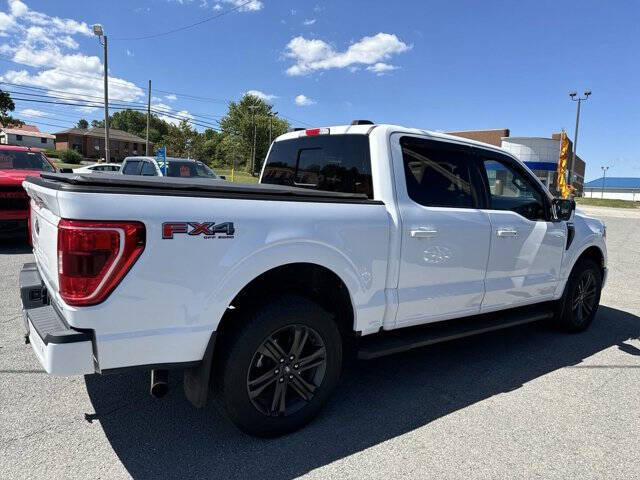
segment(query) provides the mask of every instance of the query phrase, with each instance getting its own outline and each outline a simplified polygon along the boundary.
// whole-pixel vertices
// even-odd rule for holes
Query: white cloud
[[[305,26],[310,26],[316,23],[316,19],[314,18],[310,19],[308,19],[304,20],[302,24]]]
[[[166,94],[164,98],[169,101],[175,101],[177,100],[177,96],[174,94],[168,94],[167,96]]]
[[[222,0],[223,2],[232,4],[235,7],[241,6],[238,11],[258,11],[260,10],[265,6],[261,0],[250,0],[249,3],[246,3],[247,0]]]
[[[18,0],[12,0],[14,1],[9,0],[9,5],[10,11],[12,16],[17,17],[19,17],[23,15],[28,12],[28,7],[22,2]]]
[[[296,63],[287,69],[286,73],[291,76],[305,75],[318,70],[325,70],[335,68],[345,68],[350,66],[362,64],[367,65],[373,65],[389,58],[393,55],[401,53],[411,49],[413,45],[408,45],[400,40],[396,35],[381,32],[373,36],[367,36],[349,46],[345,51],[339,52],[323,40],[315,39],[307,39],[301,36],[295,37],[287,44],[285,55],[290,58],[294,59]]]
[[[171,106],[163,103],[156,103],[151,105],[152,112],[156,114],[159,118],[169,123],[174,125],[178,125],[182,119],[192,121],[194,117],[186,110],[182,110],[177,112],[173,110]]]
[[[384,74],[394,70],[396,70],[400,67],[394,65],[388,64],[381,62],[379,62],[367,67],[366,70],[370,71],[377,74],[379,76],[384,75]]]
[[[295,97],[294,101],[296,105],[301,106],[308,106],[316,104],[317,102],[309,98],[302,94],[300,94]]]
[[[128,57],[132,57],[136,55],[135,54],[132,50],[126,49],[126,54]]]
[[[102,62],[98,56],[85,54],[77,52],[79,45],[74,37],[78,35],[93,35],[87,24],[73,19],[56,17],[32,10],[19,0],[10,0],[8,13],[0,12],[0,36],[11,30],[6,43],[0,46],[0,52],[4,55],[10,55],[13,62],[35,68],[34,73],[21,69],[6,71],[0,79],[8,82],[50,89],[49,95],[75,102],[100,102],[103,95],[103,73]],[[117,77],[109,76],[109,100],[132,101],[144,96],[144,91],[133,83]],[[81,96],[90,98],[82,100]],[[58,90],[64,93],[52,91]]]
[[[263,92],[259,90],[250,90],[245,93],[248,95],[252,95],[261,99],[265,101],[269,101],[278,98],[276,95],[272,94],[268,94]]]
[[[223,7],[218,3],[216,4],[212,7],[214,11],[219,11],[223,9]]]
[[[44,116],[47,114],[46,113],[35,109],[27,108],[26,109],[22,109],[19,113],[21,115],[33,117],[39,117]]]

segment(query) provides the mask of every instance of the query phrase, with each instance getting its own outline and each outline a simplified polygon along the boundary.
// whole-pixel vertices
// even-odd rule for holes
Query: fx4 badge
[[[175,234],[185,234],[191,236],[197,236],[204,235],[204,238],[210,239],[215,238],[233,238],[235,231],[233,222],[226,222],[217,224],[213,222],[205,222],[201,223],[195,222],[166,222],[162,224],[162,239],[173,239]]]

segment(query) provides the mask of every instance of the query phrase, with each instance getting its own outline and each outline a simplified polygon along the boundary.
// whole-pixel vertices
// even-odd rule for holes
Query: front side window
[[[138,175],[138,173],[140,165],[140,161],[136,160],[131,160],[126,162],[122,170],[122,173],[126,175]]]
[[[540,191],[534,187],[532,181],[521,172],[505,161],[484,158],[483,163],[490,192],[490,209],[497,210],[511,210],[530,220],[545,220],[544,202]]]
[[[293,186],[311,189],[337,192],[366,194],[369,198],[373,198],[373,193],[369,147],[369,138],[365,135],[346,134],[307,136],[275,142],[272,147],[263,172],[261,183]]]
[[[471,180],[471,172],[474,167],[474,160],[468,149],[462,148],[455,145],[412,137],[403,137],[400,141],[408,196],[415,202],[423,206],[440,207],[473,208],[477,203],[477,195]]]

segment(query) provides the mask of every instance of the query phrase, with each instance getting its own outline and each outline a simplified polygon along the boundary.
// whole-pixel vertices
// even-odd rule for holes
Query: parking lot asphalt
[[[640,211],[582,207],[606,221],[608,228],[609,276],[598,315],[588,332],[575,335],[559,333],[542,324],[528,325],[349,366],[330,403],[317,420],[303,430],[280,439],[260,440],[241,434],[211,405],[200,411],[190,406],[182,390],[180,372],[171,372],[172,391],[160,401],[148,396],[148,373],[138,372],[114,375],[61,378],[44,374],[29,345],[24,345],[17,282],[20,266],[33,258],[26,244],[0,243],[0,479],[43,478],[295,478],[484,478],[563,479],[640,478]]]

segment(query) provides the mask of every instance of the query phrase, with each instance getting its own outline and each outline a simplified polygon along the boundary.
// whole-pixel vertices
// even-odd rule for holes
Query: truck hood
[[[0,186],[20,186],[27,176],[33,176],[38,175],[41,173],[36,170],[27,170],[12,169],[8,170],[0,170]]]

